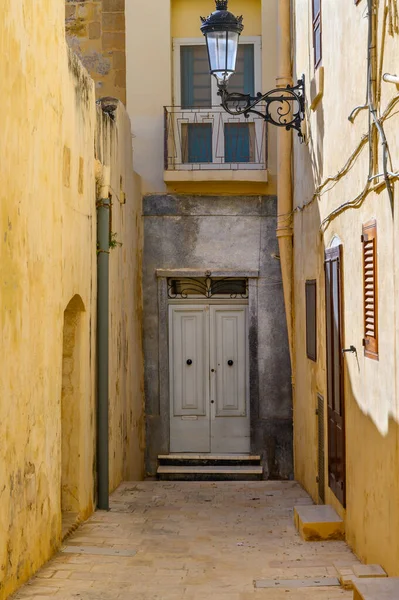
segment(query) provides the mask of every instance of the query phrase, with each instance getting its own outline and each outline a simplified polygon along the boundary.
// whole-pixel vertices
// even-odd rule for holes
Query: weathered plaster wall
[[[86,518],[95,506],[95,474],[96,240],[96,200],[94,143],[97,121],[93,83],[75,56],[66,50],[63,0],[47,1],[34,5],[28,0],[14,0],[4,3],[0,23],[0,53],[4,127],[0,140],[1,163],[0,244],[0,323],[3,354],[0,372],[0,421],[2,425],[2,442],[0,446],[0,599],[5,598],[51,556],[61,542],[61,484],[66,484],[74,496],[73,507],[64,496],[65,508],[79,512],[81,518]],[[116,455],[111,465],[111,484],[115,487],[118,477],[141,472],[142,449],[137,440],[142,429],[140,306],[140,226],[140,195],[133,181],[129,123],[122,109],[118,109],[117,122],[103,131],[102,146],[111,148],[114,162],[113,187],[118,191],[122,174],[127,204],[115,211],[115,230],[124,245],[111,258],[111,278],[130,277],[124,284],[124,298],[117,289],[112,291],[111,355],[122,357],[111,363],[115,371],[110,393],[114,414],[112,447]],[[68,474],[62,473],[62,448],[71,452]],[[79,411],[61,410],[62,396],[67,408],[72,397]],[[125,347],[117,345],[117,332],[124,329]],[[115,391],[118,377],[121,382],[119,398]]]
[[[125,42],[125,0],[65,0],[65,21],[67,40],[69,45],[77,54],[95,82],[96,97],[102,97],[109,96],[114,97],[126,104],[126,65]]]
[[[110,251],[110,338],[109,343],[110,411],[109,416],[110,490],[114,490],[122,480],[142,480],[144,469],[144,397],[142,346],[142,261],[143,229],[141,183],[139,178],[132,170],[133,159],[130,120],[123,105],[119,103],[113,120],[99,111],[96,145],[96,155],[102,164],[111,166],[111,231],[117,246]]]
[[[262,453],[265,477],[284,478],[292,477],[292,415],[290,370],[279,260],[275,258],[278,248],[275,232],[276,222],[276,197],[232,197],[149,195],[144,198],[144,226],[145,234],[143,271],[144,317],[145,385],[147,430],[146,467],[148,473],[155,474],[158,454],[169,451],[169,410],[161,401],[161,394],[165,395],[160,378],[159,337],[157,269],[183,269],[259,271],[259,278],[255,280],[257,292],[250,318],[251,393],[251,451]]]
[[[370,188],[370,193],[354,208],[342,212],[320,233],[321,222],[340,205],[356,198],[365,187],[369,170],[367,142],[346,173],[324,186],[321,196],[301,212],[300,208],[310,201],[316,187],[341,170],[368,130],[368,110],[360,111],[353,125],[347,120],[351,110],[365,102],[367,76],[367,1],[362,0],[357,5],[340,0],[323,3],[322,21],[323,41],[324,94],[313,111],[309,105],[320,86],[312,65],[311,8],[306,0],[296,0],[294,26],[297,76],[305,72],[307,82],[308,114],[308,144],[295,147],[295,279],[295,335],[296,353],[294,420],[296,476],[317,501],[317,445],[316,392],[320,392],[327,401],[326,382],[325,309],[323,252],[336,234],[343,244],[344,345],[348,348],[352,343],[357,349],[357,355],[345,355],[345,372],[347,509],[342,508],[330,489],[326,488],[326,503],[332,503],[345,518],[347,538],[357,554],[368,563],[378,562],[392,575],[399,575],[399,487],[397,474],[399,470],[398,444],[397,347],[397,283],[398,279],[396,206],[393,213],[385,187]],[[363,356],[363,315],[362,246],[360,240],[363,224],[372,218],[377,218],[379,309],[379,360],[375,361]],[[398,94],[397,87],[380,81],[384,72],[396,73],[399,58],[397,9],[399,3],[375,0],[378,25],[376,70],[378,115],[382,114]],[[306,358],[305,317],[305,279],[318,279],[318,357],[317,364]],[[384,123],[392,159],[392,168],[396,172],[399,166],[398,125],[397,108],[393,105],[389,117]],[[380,140],[374,173],[382,171]],[[399,184],[394,183],[396,203]]]
[[[276,194],[276,134],[271,127],[268,132],[268,183],[256,183],[249,181],[237,184],[232,173],[231,180],[220,182],[211,173],[206,183],[196,180],[196,171],[192,175],[193,181],[165,184],[163,175],[164,167],[164,106],[180,105],[173,97],[173,37],[196,38],[204,42],[200,29],[200,15],[206,16],[215,9],[214,0],[154,0],[150,4],[138,0],[130,0],[126,5],[127,102],[127,107],[132,123],[135,147],[135,166],[143,182],[143,193],[158,193],[167,191],[179,193],[225,195]],[[237,0],[231,0],[228,9],[237,14],[244,13],[244,36],[262,36],[262,90],[274,88],[277,70],[277,0],[248,0],[244,5]],[[146,23],[148,27],[138,27],[136,23]]]

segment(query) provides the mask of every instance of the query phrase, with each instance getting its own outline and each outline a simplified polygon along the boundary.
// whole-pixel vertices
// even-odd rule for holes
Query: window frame
[[[316,70],[322,63],[323,50],[322,35],[322,0],[318,0],[320,5],[319,13],[315,16],[315,0],[312,0],[312,29],[313,45],[313,49],[314,69]],[[320,57],[318,61],[316,59],[316,30],[318,26],[320,33]]]
[[[306,344],[306,354],[309,359],[317,363],[317,279],[305,280],[305,322]],[[310,336],[308,332],[312,323],[310,322],[309,315],[308,290],[310,289],[314,290],[314,352],[311,352],[309,341]]]
[[[181,46],[206,45],[204,36],[192,38],[173,38],[173,99],[172,104],[176,107],[181,106],[181,62],[180,60],[181,54],[180,50]],[[240,44],[254,44],[254,81],[255,93],[262,88],[262,40],[261,36],[240,36]],[[199,107],[195,110],[209,111],[211,108],[220,106],[220,98],[217,93],[218,89],[215,77],[210,74],[211,80],[211,97],[212,107]]]

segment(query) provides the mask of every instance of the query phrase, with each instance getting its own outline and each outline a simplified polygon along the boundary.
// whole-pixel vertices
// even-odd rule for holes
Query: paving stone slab
[[[369,565],[360,564],[353,566],[353,572],[357,578],[374,578],[387,577],[387,574],[383,568],[379,565],[375,564]]]
[[[275,588],[283,589],[300,588],[323,587],[331,587],[335,586],[339,587],[341,582],[336,578],[332,578],[324,577],[326,578],[308,579],[277,580],[268,579],[270,580],[257,580],[254,582],[255,588]]]
[[[137,555],[137,550],[118,549],[110,547],[88,546],[75,546],[71,545],[62,547],[61,551],[62,553],[81,554],[93,555],[114,556],[131,557]]]

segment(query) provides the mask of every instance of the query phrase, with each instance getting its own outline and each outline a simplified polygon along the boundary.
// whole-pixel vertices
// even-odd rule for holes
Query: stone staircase
[[[339,584],[345,589],[353,591],[353,600],[399,600],[399,577],[388,577],[381,565],[371,565],[357,564],[350,567],[342,567],[334,565],[337,571]],[[330,505],[301,505],[294,507],[294,523],[303,540],[308,541],[318,541],[339,540],[345,539],[345,529],[343,521]]]
[[[236,455],[218,454],[192,454],[182,453],[180,454],[159,455],[158,460],[159,464],[157,472],[158,479],[162,480],[181,481],[244,481],[262,480],[263,472],[263,468],[261,465],[261,457],[258,455],[234,454]]]

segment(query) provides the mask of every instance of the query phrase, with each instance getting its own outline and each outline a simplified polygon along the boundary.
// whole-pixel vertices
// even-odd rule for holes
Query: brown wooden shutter
[[[373,220],[363,225],[362,231],[363,257],[363,288],[364,324],[364,353],[367,357],[378,360],[378,291],[377,268],[377,230],[376,221]]]
[[[317,361],[317,356],[316,313],[316,280],[308,280],[305,285],[306,307],[306,347],[307,357],[313,361]]]

